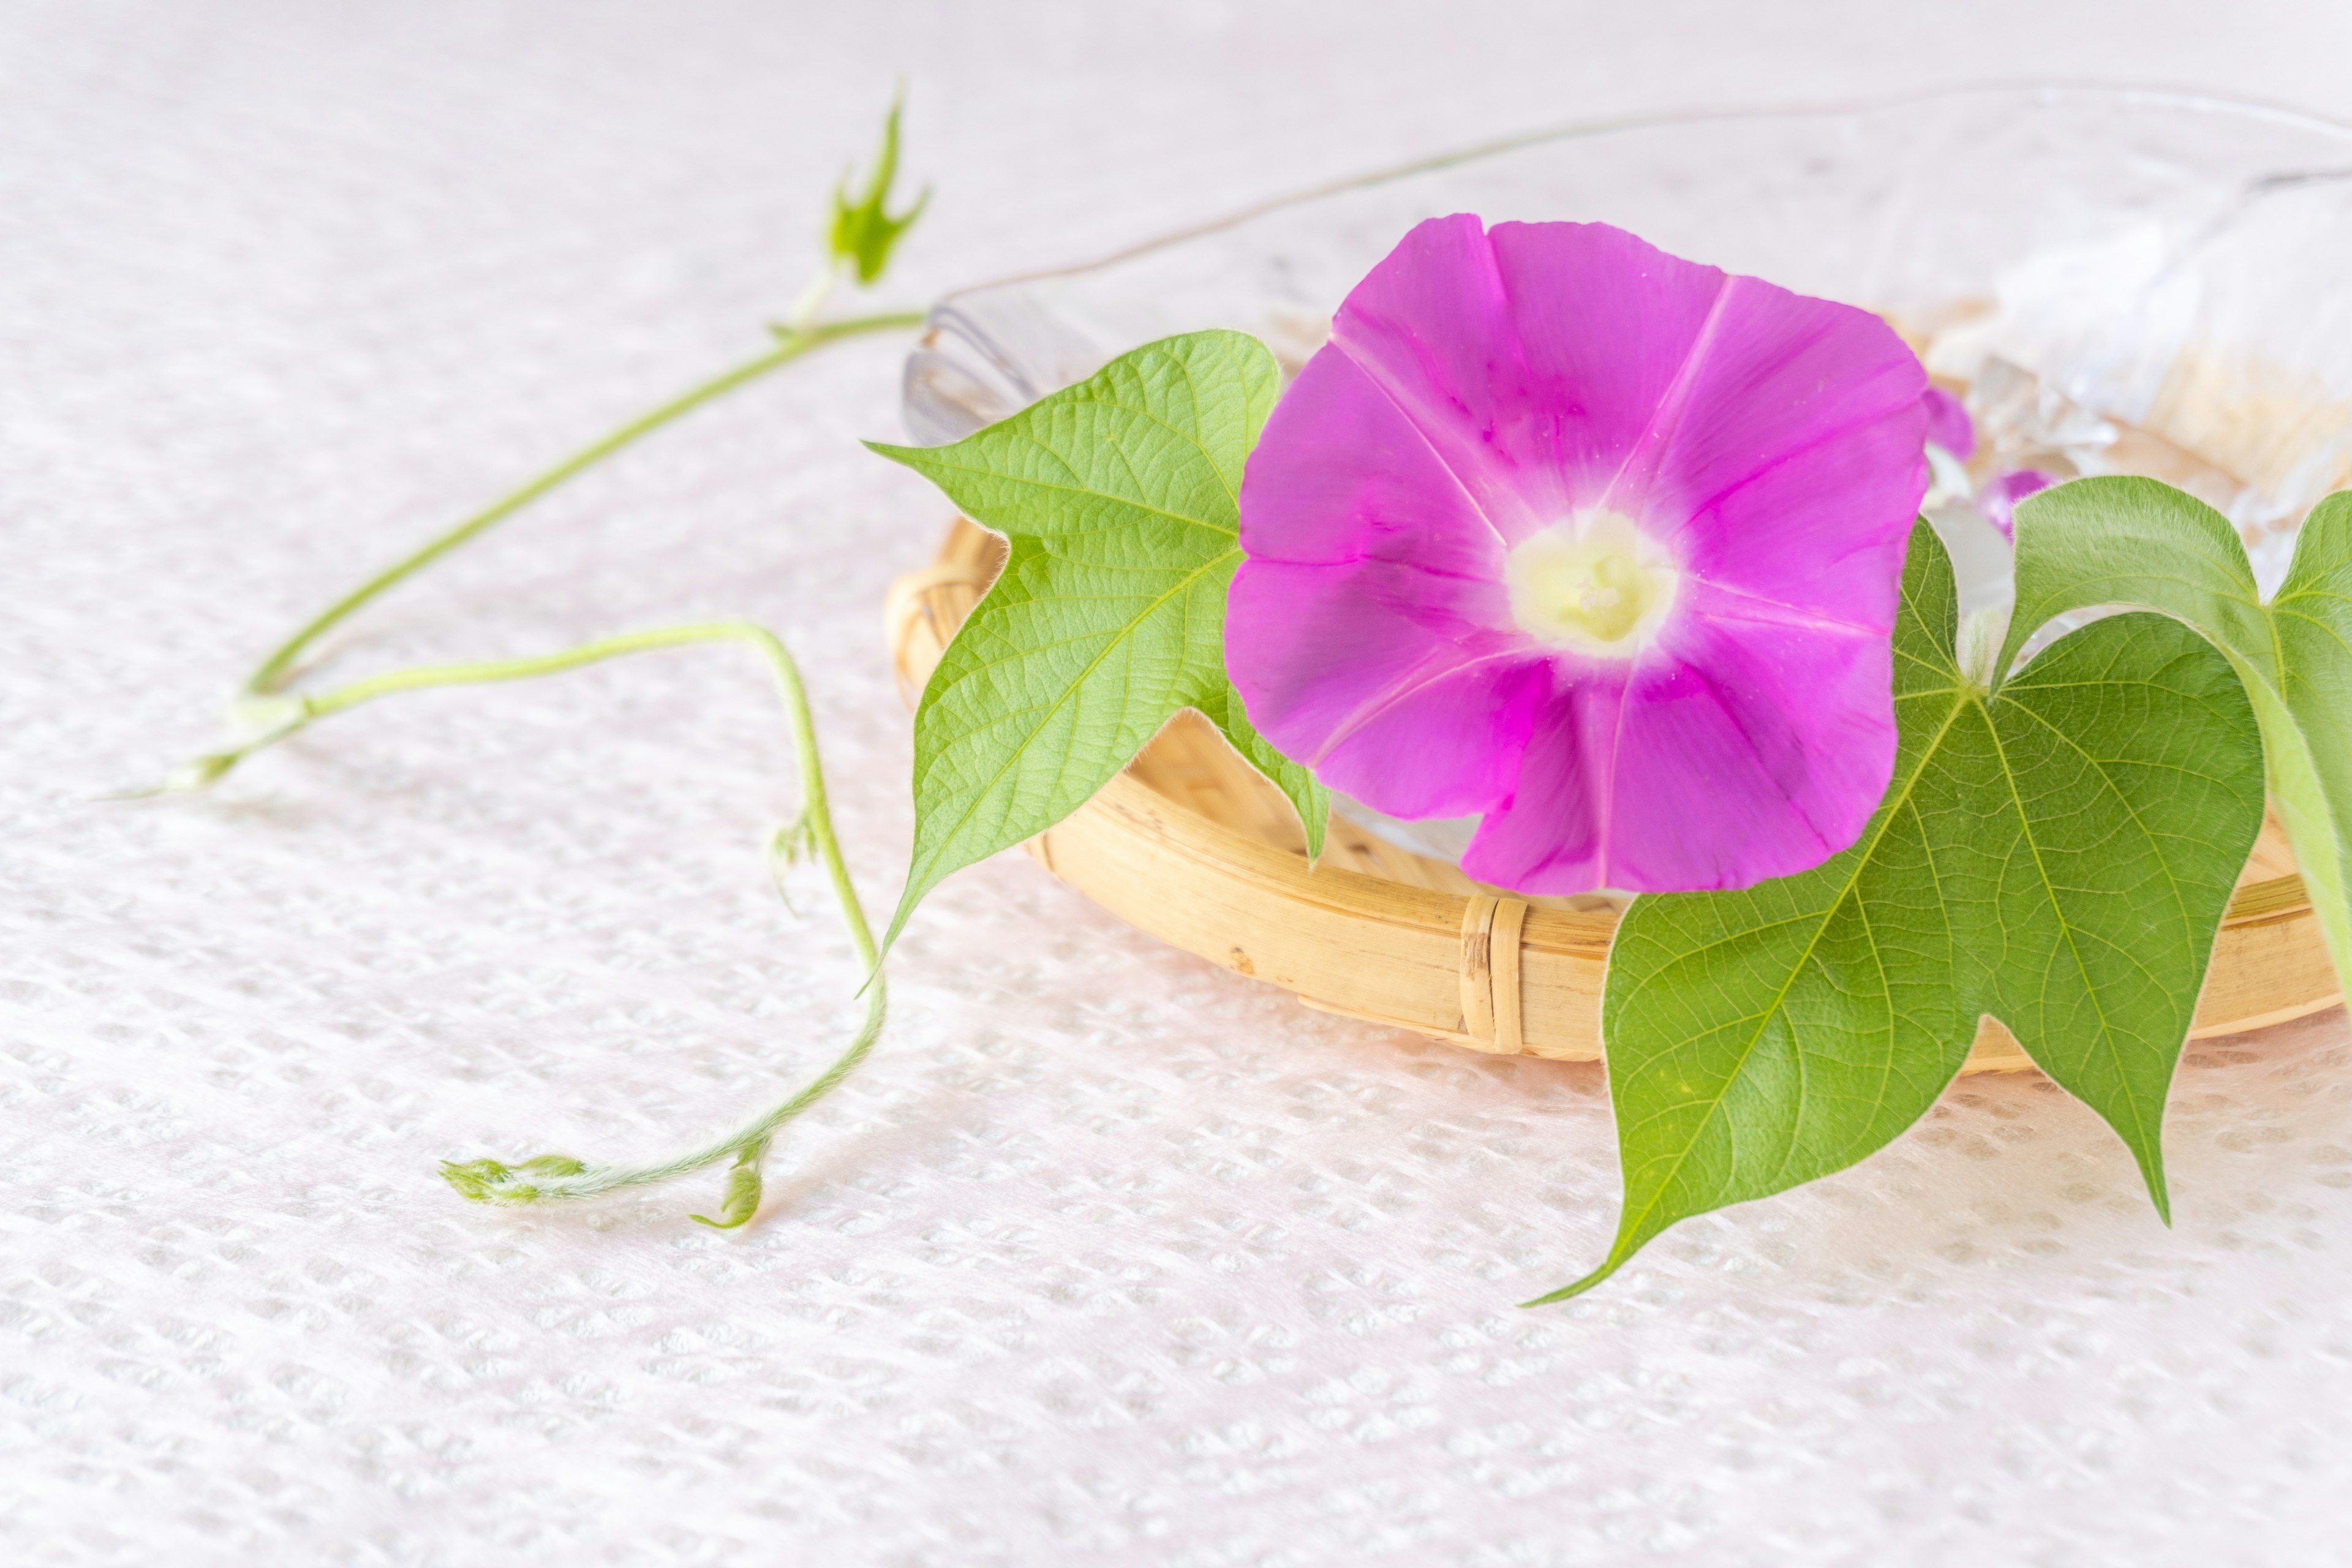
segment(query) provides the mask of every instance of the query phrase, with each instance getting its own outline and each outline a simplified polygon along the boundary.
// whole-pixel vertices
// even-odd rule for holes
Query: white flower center
[[[1679,576],[1667,554],[1622,515],[1601,511],[1546,529],[1511,548],[1504,572],[1512,616],[1519,627],[1538,641],[1594,658],[1630,659],[1643,650],[1662,623],[1675,596]]]

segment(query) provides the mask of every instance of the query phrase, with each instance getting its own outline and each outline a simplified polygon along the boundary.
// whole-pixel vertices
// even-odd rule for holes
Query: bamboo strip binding
[[[1462,1032],[1473,1047],[1496,1054],[1515,1055],[1524,1053],[1521,973],[1523,926],[1529,906],[1522,900],[1480,892],[1465,900],[1461,932],[1460,984],[1464,1020]]]
[[[1479,1051],[1576,1060],[1599,1059],[1601,982],[1617,910],[1608,900],[1527,898],[1470,882],[1456,867],[1406,853],[1334,815],[1321,861],[1310,868],[1288,804],[1195,714],[1181,713],[1087,805],[1027,846],[1050,873],[1125,921],[1232,971],[1286,987],[1308,1007],[1404,1028]],[[2268,824],[2223,921],[2191,1038],[2231,1034],[2313,1013],[2342,1000],[2308,897],[2276,826]],[[886,636],[909,706],[951,637],[1003,564],[1003,542],[959,519],[930,567],[894,584],[886,605]],[[1963,1071],[2018,1069],[2032,1064],[2003,1026],[1986,1019]]]

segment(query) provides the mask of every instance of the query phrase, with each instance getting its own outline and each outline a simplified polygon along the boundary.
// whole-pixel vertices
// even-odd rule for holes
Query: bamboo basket
[[[1292,991],[1308,1007],[1406,1029],[1483,1052],[1574,1060],[1599,1059],[1601,977],[1618,912],[1608,900],[1525,897],[1471,882],[1455,866],[1405,852],[1334,814],[1321,861],[1310,868],[1296,817],[1280,794],[1245,764],[1205,720],[1184,711],[1084,807],[1026,846],[1045,870],[1129,924],[1228,969]],[[2343,1000],[2315,917],[2277,824],[2268,821],[2226,912],[2190,1038],[2229,1035],[2316,1012]],[[903,695],[910,707],[950,638],[1003,565],[1002,540],[960,518],[929,568],[898,580],[888,595],[885,621]],[[2010,1070],[2032,1065],[2006,1028],[1985,1020],[1963,1071]]]

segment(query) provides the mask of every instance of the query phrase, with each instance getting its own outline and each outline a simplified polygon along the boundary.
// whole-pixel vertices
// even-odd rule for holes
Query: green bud
[[[846,171],[834,195],[834,216],[830,237],[830,255],[834,260],[851,263],[860,286],[870,286],[882,278],[896,243],[921,215],[931,191],[928,185],[911,208],[894,217],[886,207],[897,173],[903,85],[887,116],[879,154],[865,195],[853,205],[848,191],[850,174]]]
[[[510,1167],[493,1160],[486,1159],[464,1163],[442,1162],[440,1174],[462,1196],[471,1201],[523,1204],[536,1201],[541,1194],[538,1187],[524,1177],[566,1177],[583,1174],[587,1167],[579,1160],[564,1155],[541,1155]]]
[[[765,1151],[763,1146],[744,1151],[729,1174],[719,1218],[696,1214],[689,1217],[712,1228],[730,1229],[742,1226],[755,1215],[762,1197],[762,1182],[758,1164]]]
[[[487,1159],[466,1163],[442,1162],[439,1167],[440,1175],[463,1197],[475,1202],[491,1202],[504,1184],[510,1179],[512,1173],[508,1167],[497,1162]]]

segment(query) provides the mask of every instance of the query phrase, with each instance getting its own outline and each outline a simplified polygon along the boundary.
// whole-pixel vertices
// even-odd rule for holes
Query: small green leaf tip
[[[510,1167],[488,1158],[467,1163],[443,1162],[439,1173],[462,1196],[470,1201],[524,1204],[536,1201],[543,1194],[532,1178],[571,1177],[583,1173],[587,1167],[579,1160],[562,1155],[541,1155]]]
[[[1581,1295],[1612,1278],[1624,1259],[1612,1258],[1600,1268],[1570,1284],[1546,1294],[1517,1304],[1523,1310],[1555,1304]]]
[[[829,238],[832,259],[852,264],[860,287],[870,287],[882,277],[897,242],[918,220],[929,200],[931,189],[927,185],[912,207],[894,217],[887,205],[897,173],[904,90],[902,82],[886,119],[881,145],[870,180],[863,195],[853,204],[848,194],[851,172],[845,172],[834,195],[834,216]]]
[[[689,1217],[714,1229],[733,1229],[746,1224],[755,1215],[762,1197],[762,1182],[758,1163],[764,1153],[764,1147],[745,1151],[729,1174],[719,1218],[697,1214]]]

